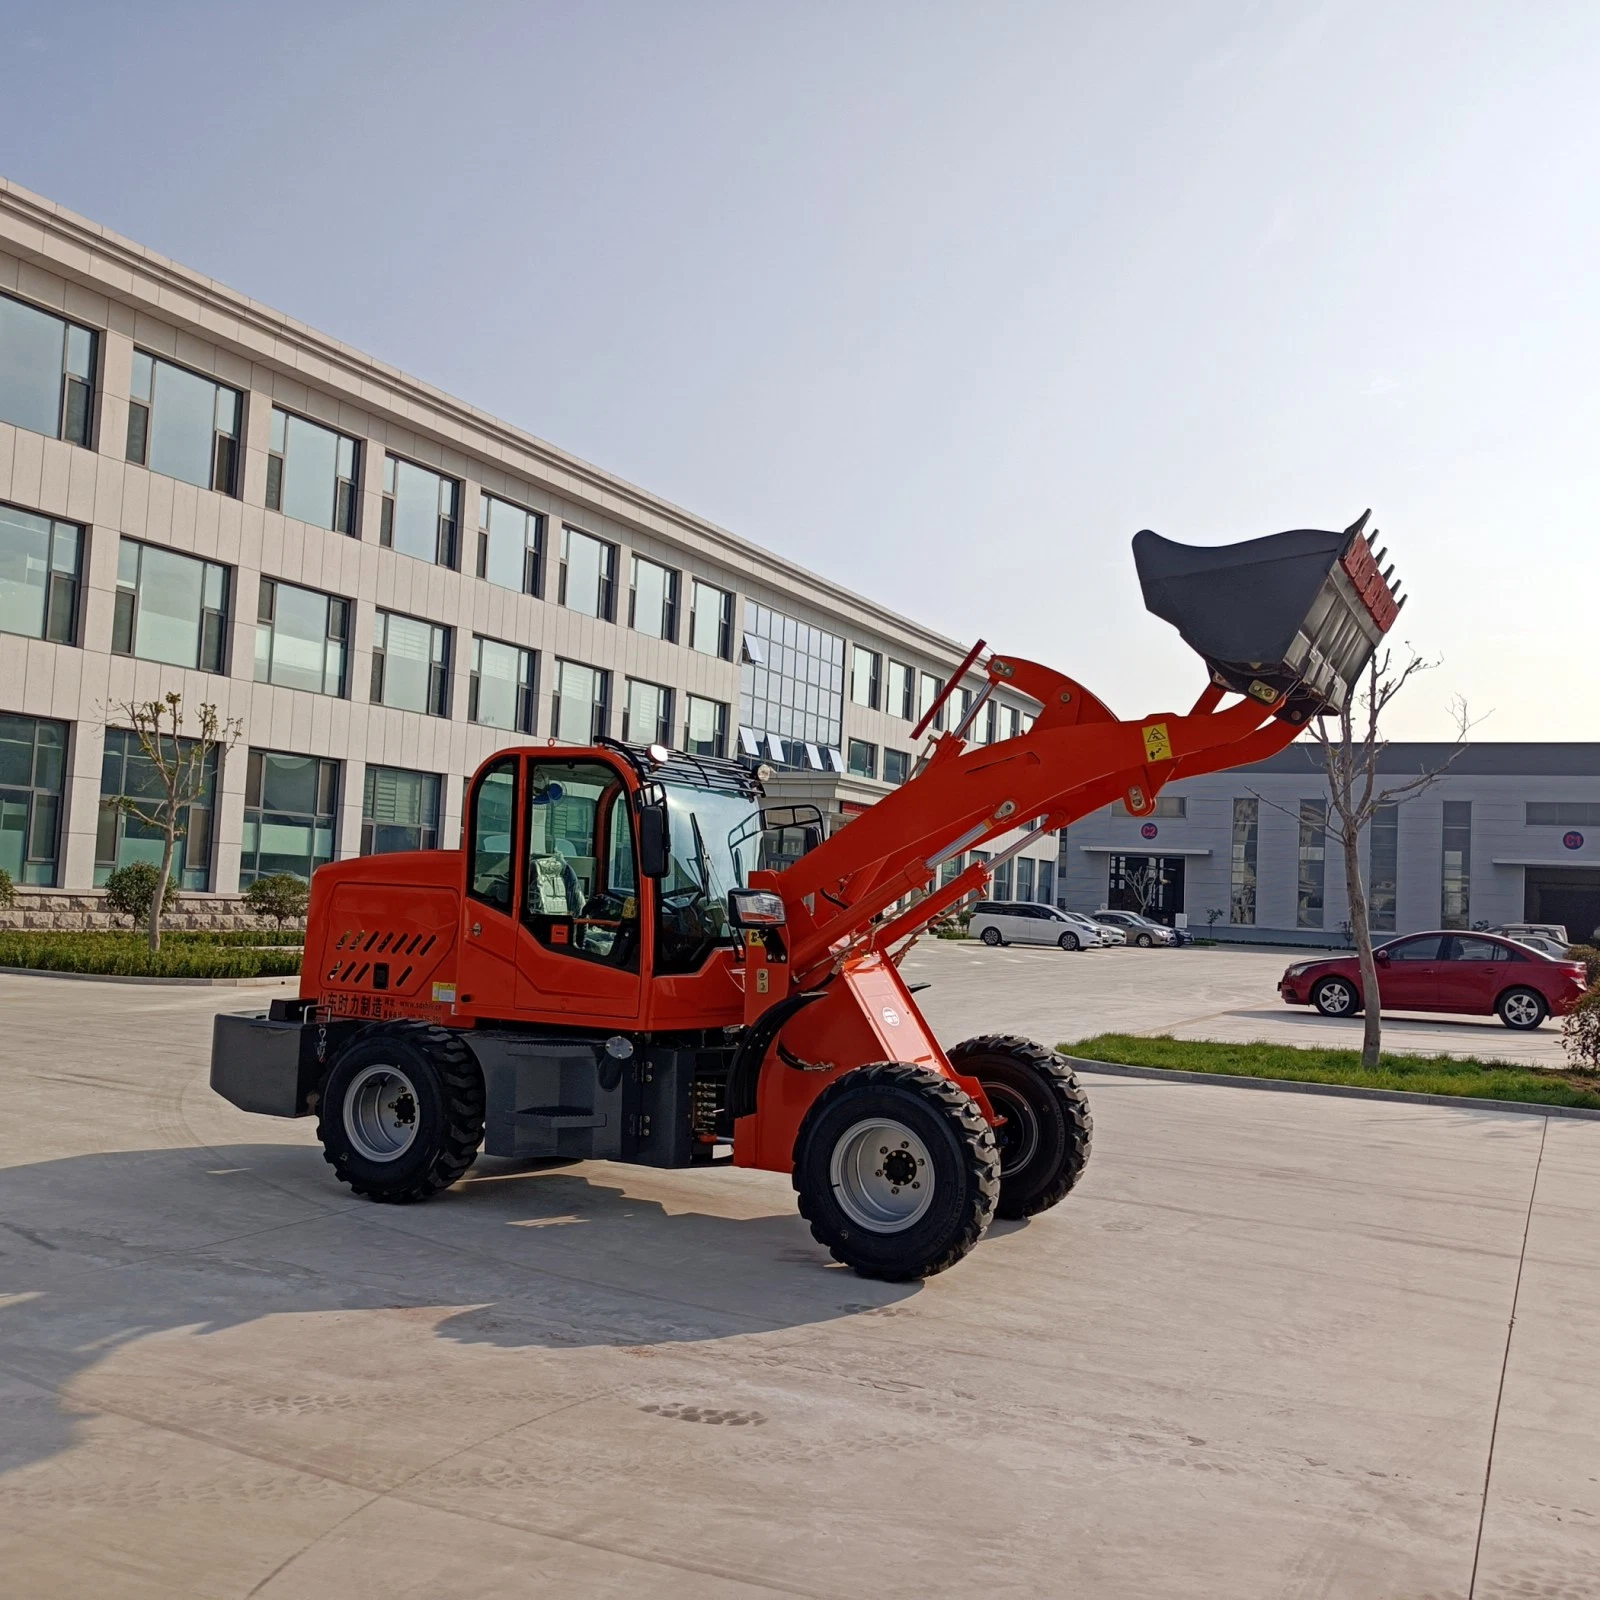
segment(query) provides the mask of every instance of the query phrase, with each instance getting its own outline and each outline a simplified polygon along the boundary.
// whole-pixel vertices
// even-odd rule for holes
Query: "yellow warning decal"
[[[1161,722],[1144,726],[1142,732],[1147,760],[1151,762],[1164,761],[1174,759],[1167,723]]]

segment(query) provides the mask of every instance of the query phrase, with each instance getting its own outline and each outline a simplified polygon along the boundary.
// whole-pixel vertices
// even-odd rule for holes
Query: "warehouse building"
[[[175,693],[242,726],[186,817],[175,872],[190,895],[229,897],[258,876],[376,851],[456,844],[465,781],[491,751],[522,740],[585,744],[603,736],[749,758],[774,768],[773,799],[815,803],[836,828],[906,779],[917,756],[911,728],[965,656],[964,647],[264,306],[0,179],[0,864],[18,884],[21,919],[87,911],[113,869],[161,854],[158,839],[114,803],[152,779],[119,706]],[[1056,844],[1044,838],[1016,859],[1008,894],[1053,900]],[[1014,733],[1035,708],[1001,694],[986,705],[978,738]]]
[[[1600,925],[1600,743],[1473,743],[1453,756],[1451,746],[1396,742],[1380,752],[1380,788],[1398,789],[1422,773],[1441,772],[1433,785],[1379,809],[1362,844],[1362,868],[1376,935],[1529,921],[1562,924],[1573,939],[1587,940]],[[1320,747],[1301,742],[1256,765],[1174,784],[1161,793],[1154,816],[1140,820],[1115,807],[1095,813],[1061,834],[1058,904],[1077,910],[1110,906],[1140,911],[1224,940],[1343,945],[1349,916],[1342,847],[1325,833],[1331,807]]]

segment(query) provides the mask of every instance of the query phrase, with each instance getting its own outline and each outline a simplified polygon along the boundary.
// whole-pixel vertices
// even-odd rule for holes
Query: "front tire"
[[[981,935],[981,941],[991,948],[1000,947],[1004,942],[1002,936],[997,928],[990,926],[984,929]]]
[[[1146,932],[1137,935],[1134,942],[1138,947],[1147,949],[1153,947],[1153,936]]]
[[[457,1032],[423,1023],[386,1023],[365,1029],[335,1061],[320,1100],[318,1134],[334,1174],[357,1194],[386,1204],[422,1201],[455,1183],[473,1164],[484,1135],[485,1088],[478,1063]]]
[[[1502,995],[1497,1003],[1496,1010],[1504,1025],[1516,1031],[1530,1031],[1539,1027],[1548,1015],[1548,1005],[1543,996],[1531,988],[1515,988]]]
[[[1080,1180],[1092,1150],[1093,1121],[1085,1094],[1072,1068],[1063,1057],[1021,1037],[983,1036],[962,1042],[949,1051],[949,1060],[960,1074],[977,1078],[995,1111],[1006,1120],[995,1132],[1002,1166],[998,1215],[1009,1220],[1029,1217],[1057,1205]]]
[[[1061,934],[1057,942],[1062,951],[1075,952],[1080,951],[1081,943],[1077,935],[1069,931]]]
[[[821,1093],[804,1118],[796,1141],[793,1180],[800,1210],[817,1241],[863,1277],[902,1282],[943,1272],[972,1250],[993,1220],[1000,1184],[1000,1164],[993,1133],[974,1100],[952,1080],[925,1068],[899,1063],[880,1063],[851,1070]]]
[[[1353,1015],[1360,1010],[1359,998],[1353,986],[1343,978],[1331,977],[1319,981],[1314,987],[1312,993],[1312,1003],[1319,1012],[1325,1016],[1339,1018]]]

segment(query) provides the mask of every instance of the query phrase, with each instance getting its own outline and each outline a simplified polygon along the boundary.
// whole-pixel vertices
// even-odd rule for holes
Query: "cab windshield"
[[[696,970],[716,946],[734,942],[727,915],[727,895],[732,888],[747,886],[748,874],[757,864],[762,835],[759,807],[753,798],[670,784],[666,785],[671,860],[657,890],[656,970],[668,973]]]

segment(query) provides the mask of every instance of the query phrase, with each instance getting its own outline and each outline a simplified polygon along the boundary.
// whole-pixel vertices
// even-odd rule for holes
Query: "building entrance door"
[[[1107,908],[1138,913],[1170,927],[1174,924],[1175,914],[1185,910],[1185,857],[1113,855],[1110,859]]]
[[[1600,929],[1600,867],[1547,868],[1527,867],[1525,873],[1524,921],[1563,924],[1574,942],[1591,942],[1596,931]]]

